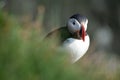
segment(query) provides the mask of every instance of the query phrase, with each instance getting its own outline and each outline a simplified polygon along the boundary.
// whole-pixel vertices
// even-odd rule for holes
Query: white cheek
[[[68,28],[71,33],[73,33],[77,31],[78,30],[80,30],[80,26],[81,26],[77,20],[75,19],[69,19],[68,22]],[[72,23],[75,22],[75,24]]]
[[[84,25],[85,29],[86,32],[87,29],[88,19]]]
[[[85,28],[85,32],[87,29],[87,25],[85,23],[85,27],[84,25]]]

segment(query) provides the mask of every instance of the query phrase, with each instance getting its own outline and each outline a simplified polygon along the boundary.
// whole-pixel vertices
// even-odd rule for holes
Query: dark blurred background
[[[120,30],[120,0],[0,0],[0,79],[3,80],[59,80],[113,80],[120,80],[120,44],[120,36],[119,38]],[[48,45],[52,43],[41,43],[42,38],[50,31],[55,29],[66,25],[67,21],[71,15],[76,14],[74,13],[79,13],[86,16],[89,19],[87,32],[88,32],[91,41],[89,50],[87,52],[84,57],[82,57],[79,61],[72,65],[67,63],[67,59],[62,55],[60,55],[65,52],[62,50],[58,51],[57,52],[55,47],[54,46],[50,46]],[[60,53],[60,54],[56,54],[56,53]]]
[[[8,13],[15,16],[18,19],[23,23],[27,21],[32,22],[34,22],[39,19],[39,27],[41,27],[44,31],[48,32],[56,27],[65,26],[67,21],[70,16],[76,13],[79,13],[84,15],[88,17],[89,21],[88,28],[88,32],[91,37],[91,41],[96,43],[98,49],[102,49],[107,50],[111,52],[116,52],[114,53],[119,55],[120,53],[119,47],[120,48],[119,42],[120,40],[119,33],[120,35],[120,0],[0,0],[0,4],[2,9]]]

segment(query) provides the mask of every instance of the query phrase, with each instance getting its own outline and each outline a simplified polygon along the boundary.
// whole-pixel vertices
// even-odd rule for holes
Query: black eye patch
[[[75,25],[75,21],[74,20],[73,25]]]

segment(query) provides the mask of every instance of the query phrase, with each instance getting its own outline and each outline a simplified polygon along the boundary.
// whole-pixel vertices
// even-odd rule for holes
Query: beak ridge
[[[81,37],[84,42],[85,40],[85,36],[86,32],[85,34],[85,29],[83,25],[82,24],[81,31],[82,29]]]

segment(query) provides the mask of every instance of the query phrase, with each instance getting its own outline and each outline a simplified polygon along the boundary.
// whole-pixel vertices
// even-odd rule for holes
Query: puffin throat
[[[80,30],[75,31],[72,35],[73,35],[74,38],[79,39],[83,39],[81,40],[85,41],[86,32],[84,26],[82,25]]]

